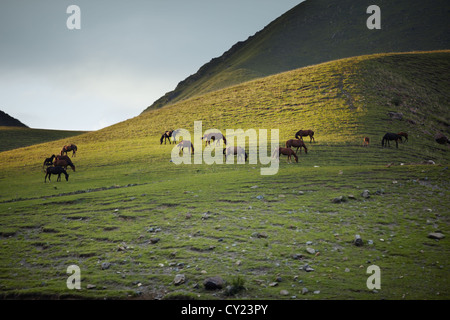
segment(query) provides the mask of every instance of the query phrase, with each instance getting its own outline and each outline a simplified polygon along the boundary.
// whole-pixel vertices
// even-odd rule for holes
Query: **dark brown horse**
[[[170,139],[172,136],[173,130],[169,130],[171,131],[165,131],[161,137],[160,140],[160,144],[162,144],[164,140],[164,144],[166,144],[166,139],[168,139],[170,144],[171,144],[171,139]]]
[[[287,155],[287,160],[288,164],[290,161],[292,164],[291,156],[293,156],[294,157],[296,162],[298,163],[298,158],[294,151],[290,148],[283,148],[281,147],[276,149],[272,155],[273,158],[279,158],[280,155]]]
[[[402,139],[400,135],[393,133],[386,133],[383,138],[382,141],[382,147],[388,146],[389,145],[390,147],[390,141],[392,141],[392,140],[396,142],[396,146],[398,149],[398,142],[399,140],[402,141]]]
[[[193,151],[191,152],[194,153],[194,148],[192,143],[190,143],[192,142],[187,140],[183,140],[179,142],[177,146],[179,149],[180,152],[181,150],[184,154],[184,148],[189,148]]]
[[[216,145],[219,145],[221,140],[223,139],[225,145],[227,144],[226,139],[223,135],[222,133],[214,132],[213,133],[209,133],[204,135],[204,136],[200,139],[205,140],[205,146],[210,145],[210,142],[213,141],[213,142],[216,141]]]
[[[73,151],[72,157],[76,155],[77,147],[76,145],[72,144],[69,145],[65,145],[62,149],[61,152],[61,156],[63,156],[65,152],[66,156],[68,152]]]
[[[408,140],[408,134],[405,132],[399,132],[398,135],[405,138],[405,142],[409,141]]]
[[[68,181],[69,175],[66,171],[65,169],[60,166],[56,166],[58,167],[49,167],[47,168],[45,177],[44,182],[46,182],[47,176],[50,182],[52,180],[50,179],[52,174],[58,175],[57,181],[60,181],[61,179],[61,174],[64,174],[65,176],[66,181]]]
[[[304,135],[305,136],[309,136],[310,138],[310,142],[314,141],[315,143],[314,135],[314,131],[312,130],[300,130],[295,134],[295,138],[303,140]]]
[[[369,137],[364,137],[363,142],[363,146],[365,147],[369,146],[370,141]]]
[[[49,167],[47,166],[52,166],[53,164],[54,158],[57,156],[53,155],[50,157],[45,159],[43,165],[43,169],[45,173],[44,167],[46,166]]]
[[[223,153],[227,159],[229,155],[237,155],[238,159],[244,156],[244,161],[247,161],[248,156],[244,148],[243,148],[239,146],[234,146],[236,147],[231,147],[225,148],[223,149]]]
[[[64,156],[56,156],[56,157],[53,163],[55,167],[58,166],[64,167],[66,170],[68,165],[71,167],[73,171],[75,171],[75,167],[70,158],[66,155]]]
[[[295,139],[291,139],[287,141],[286,142],[286,148],[297,147],[296,152],[297,153],[300,148],[300,154],[303,147],[305,151],[305,154],[307,154],[307,148],[303,140]]]

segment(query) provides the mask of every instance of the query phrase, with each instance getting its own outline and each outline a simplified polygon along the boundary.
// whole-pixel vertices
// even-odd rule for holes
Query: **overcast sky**
[[[245,40],[259,31],[272,21],[302,1],[296,0],[132,0],[125,1],[100,0],[0,0],[0,109],[32,128],[75,130],[96,130],[139,115],[144,109],[167,92],[173,90],[179,82],[195,72],[204,64],[221,55],[237,42]],[[80,29],[69,30],[67,20],[71,20],[73,13],[66,12],[69,5],[77,5],[80,9]]]

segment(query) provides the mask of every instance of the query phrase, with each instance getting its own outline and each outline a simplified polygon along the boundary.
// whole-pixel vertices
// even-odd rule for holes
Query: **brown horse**
[[[64,167],[66,170],[68,165],[71,167],[74,172],[75,170],[75,166],[67,155],[63,156],[62,155],[60,156],[56,156],[56,157],[53,163],[55,167],[58,166]]]
[[[405,132],[399,132],[398,135],[405,138],[405,142],[409,141],[408,140],[408,134]],[[402,139],[401,142],[403,142]]]
[[[213,133],[209,133],[204,135],[204,136],[200,139],[205,140],[205,146],[210,145],[210,142],[213,141],[213,142],[216,141],[216,145],[219,145],[221,140],[223,139],[225,145],[227,144],[226,139],[223,135],[222,133],[214,132]]]
[[[304,135],[305,136],[309,136],[310,138],[310,143],[314,140],[315,143],[314,135],[314,131],[312,130],[300,130],[295,134],[295,138],[303,140]]]
[[[245,153],[245,149],[239,146],[234,146],[236,147],[231,147],[225,148],[223,149],[223,153],[227,159],[229,155],[237,155],[238,159],[244,156],[244,161],[247,161],[248,156],[246,152]]]
[[[287,160],[288,164],[290,161],[292,164],[291,156],[293,156],[294,157],[296,162],[298,163],[298,158],[294,151],[290,148],[280,148],[282,147],[275,149],[274,154],[273,152],[272,157],[275,158],[275,157],[279,159],[279,155],[286,155],[288,156]]]
[[[76,145],[72,144],[69,145],[65,145],[62,149],[61,152],[61,156],[63,156],[65,152],[66,156],[69,151],[73,151],[72,157],[76,155],[77,147]]]
[[[193,154],[194,152],[194,148],[192,143],[191,142],[191,141],[186,140],[182,140],[182,141],[178,143],[177,147],[178,147],[180,152],[181,150],[184,154],[184,148],[191,148]]]
[[[368,138],[370,137],[364,137],[363,142],[363,146],[365,147],[369,146],[370,139]]]
[[[286,148],[297,147],[296,152],[297,153],[300,148],[300,154],[301,152],[301,148],[304,148],[305,152],[306,155],[307,153],[307,148],[303,140],[295,139],[291,139],[287,141],[286,142]]]
[[[164,140],[164,144],[166,144],[166,139],[168,139],[170,144],[171,144],[171,140],[170,139],[172,136],[173,130],[169,130],[171,131],[165,131],[161,137],[160,140],[160,144],[162,144]]]

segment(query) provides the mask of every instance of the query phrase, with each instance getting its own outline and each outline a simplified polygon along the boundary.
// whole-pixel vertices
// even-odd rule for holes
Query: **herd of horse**
[[[73,144],[69,145],[65,145],[62,149],[59,156],[54,154],[48,158],[45,159],[43,163],[43,169],[46,174],[44,180],[45,183],[47,179],[51,182],[51,175],[58,175],[57,181],[61,181],[61,174],[64,174],[66,181],[68,181],[69,175],[66,170],[69,165],[75,172],[75,166],[72,161],[68,155],[68,152],[72,151],[72,156],[74,157],[76,156],[77,146]]]
[[[48,177],[49,182],[52,174],[58,176],[57,181],[61,181],[61,175],[64,174],[67,182],[69,175],[66,170],[69,165],[75,172],[75,166],[67,153],[72,152],[72,157],[76,157],[77,146],[73,144],[63,146],[59,155],[54,154],[50,157],[45,159],[43,165],[43,169],[46,174],[44,180],[45,183]],[[298,157],[297,153],[303,149],[307,155],[308,149],[302,137],[310,137],[310,143],[315,142],[313,130],[298,130],[295,135],[295,139],[286,140],[285,147],[279,147],[274,150],[272,157],[277,158],[281,155],[287,156],[287,163],[292,162],[292,156],[298,164]],[[408,141],[408,134],[404,132],[397,133],[386,133],[381,140],[382,147],[390,147],[390,141],[394,141],[398,149],[398,142]],[[220,140],[227,146],[227,141],[224,135],[219,132],[213,132],[204,135],[201,139],[205,141],[205,146],[211,145],[211,142],[216,142],[216,145],[220,145]],[[238,146],[236,147],[228,147],[223,149],[223,154],[227,159],[230,155],[234,156],[243,157],[246,162],[249,156],[243,147]],[[160,144],[165,143],[167,139],[171,145],[171,140],[176,143],[176,137],[180,132],[177,130],[170,130],[163,133],[160,139]],[[182,153],[186,147],[193,153],[195,148],[190,140],[182,140],[178,142],[177,146]],[[369,137],[363,137],[363,146],[368,147],[370,142]],[[296,148],[295,152],[292,148]]]
[[[310,137],[310,143],[315,142],[314,134],[314,130],[298,130],[295,135],[295,139],[286,140],[285,147],[279,147],[273,152],[272,157],[279,157],[281,155],[286,155],[288,163],[292,162],[291,157],[293,157],[298,164],[298,159],[297,152],[303,148],[307,155],[308,149],[304,141],[303,142],[303,137]],[[405,132],[393,133],[387,132],[382,139],[382,147],[390,147],[390,141],[395,141],[397,149],[398,147],[398,142],[403,142],[403,137],[408,142],[408,134]],[[205,141],[205,146],[208,146],[212,142],[216,141],[216,145],[220,144],[220,140],[223,140],[225,146],[227,144],[226,139],[221,132],[212,132],[204,135],[201,139]],[[223,149],[223,154],[227,157],[230,155],[244,156],[247,161],[248,155],[242,147],[229,147]],[[170,130],[163,133],[160,139],[160,144],[165,143],[168,138],[170,144],[172,139],[175,144],[176,142],[177,130]],[[188,140],[181,140],[177,145],[182,153],[186,147],[187,148],[194,152],[194,148],[192,142]],[[363,138],[363,146],[368,147],[370,143],[370,138],[367,136]],[[296,148],[295,152],[292,148]]]

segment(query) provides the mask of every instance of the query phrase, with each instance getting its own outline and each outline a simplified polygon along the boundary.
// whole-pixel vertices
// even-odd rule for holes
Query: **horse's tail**
[[[304,151],[305,149],[305,154],[307,154],[307,149],[306,145],[303,145]]]
[[[225,146],[227,143],[225,136],[222,135],[224,142]]]

